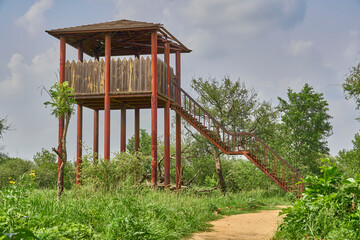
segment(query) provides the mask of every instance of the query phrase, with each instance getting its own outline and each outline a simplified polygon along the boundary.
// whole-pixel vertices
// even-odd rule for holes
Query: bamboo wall
[[[112,59],[110,69],[110,93],[115,94],[126,94],[146,92],[151,92],[151,60],[148,56],[145,60],[142,56],[141,59],[136,58],[122,59]],[[105,63],[103,59],[99,61],[95,60],[73,62],[66,61],[65,68],[65,79],[75,91],[75,95],[89,95],[104,94],[104,83]],[[158,92],[167,97],[167,64],[158,58]],[[172,80],[175,76],[172,68],[170,74]],[[171,96],[174,97],[174,90],[171,86]]]

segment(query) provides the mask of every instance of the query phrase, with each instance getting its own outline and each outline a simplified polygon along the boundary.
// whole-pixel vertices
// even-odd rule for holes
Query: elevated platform
[[[123,108],[124,106],[128,109],[137,109],[135,108],[142,109],[151,108],[151,92],[135,92],[131,93],[125,93],[121,94],[111,93],[110,96],[110,105],[112,110],[117,110]],[[85,107],[95,110],[104,110],[104,104],[105,94],[78,95],[79,94],[75,96],[77,103]],[[158,108],[164,108],[165,105],[168,98],[158,93]],[[172,102],[174,100],[169,100]]]
[[[111,109],[120,109],[125,106],[127,109],[144,108],[151,108],[151,58],[122,58],[112,59],[110,69],[110,97]],[[96,110],[103,110],[105,93],[104,88],[104,78],[105,64],[103,60],[97,61],[91,61],[66,62],[65,67],[65,79],[74,90],[77,103],[85,107]],[[163,108],[167,100],[168,78],[168,69],[166,63],[158,58],[158,69],[157,73],[158,89],[158,107]],[[170,86],[170,101],[173,102],[175,93],[173,86]],[[171,82],[176,78],[171,68],[170,74]]]

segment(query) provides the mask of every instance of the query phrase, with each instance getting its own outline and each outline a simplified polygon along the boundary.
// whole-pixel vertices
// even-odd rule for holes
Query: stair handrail
[[[194,99],[183,89],[178,85],[175,81],[171,80],[171,83],[181,92],[185,95],[200,109],[212,120],[225,132],[229,135],[249,135],[254,138],[261,144],[266,148],[281,161],[288,166],[291,170],[297,174],[300,179],[304,177],[295,169],[288,163],[275,152],[266,144],[259,138],[254,134],[250,132],[233,132],[229,131],[223,126],[209,113]],[[180,98],[180,107],[181,105],[181,96],[179,96]],[[179,103],[174,102],[178,105]]]

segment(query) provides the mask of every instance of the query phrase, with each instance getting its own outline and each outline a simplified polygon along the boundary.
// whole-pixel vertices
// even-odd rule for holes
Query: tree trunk
[[[65,165],[67,161],[67,155],[66,142],[67,132],[70,120],[71,114],[67,114],[65,117],[65,124],[63,132],[63,136],[61,140],[62,150],[61,152],[57,152],[58,156],[60,153],[60,158],[62,159],[62,163],[59,169],[58,175],[57,188],[57,200],[60,200],[61,195],[63,191],[64,173]]]
[[[222,169],[220,157],[221,152],[217,149],[214,149],[214,157],[216,169],[217,176],[218,178],[218,183],[221,191],[224,195],[226,192],[226,186],[224,178],[223,179]]]

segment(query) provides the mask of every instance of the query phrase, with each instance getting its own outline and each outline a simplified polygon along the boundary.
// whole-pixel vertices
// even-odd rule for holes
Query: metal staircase
[[[174,82],[172,82],[175,100],[171,104],[171,108],[176,112],[223,152],[230,155],[243,155],[254,164],[284,190],[287,192],[293,192],[296,196],[300,197],[303,189],[303,184],[296,184],[301,181],[302,177],[298,172],[278,155],[255,135],[247,132],[229,132],[219,123],[205,110],[188,94]]]

